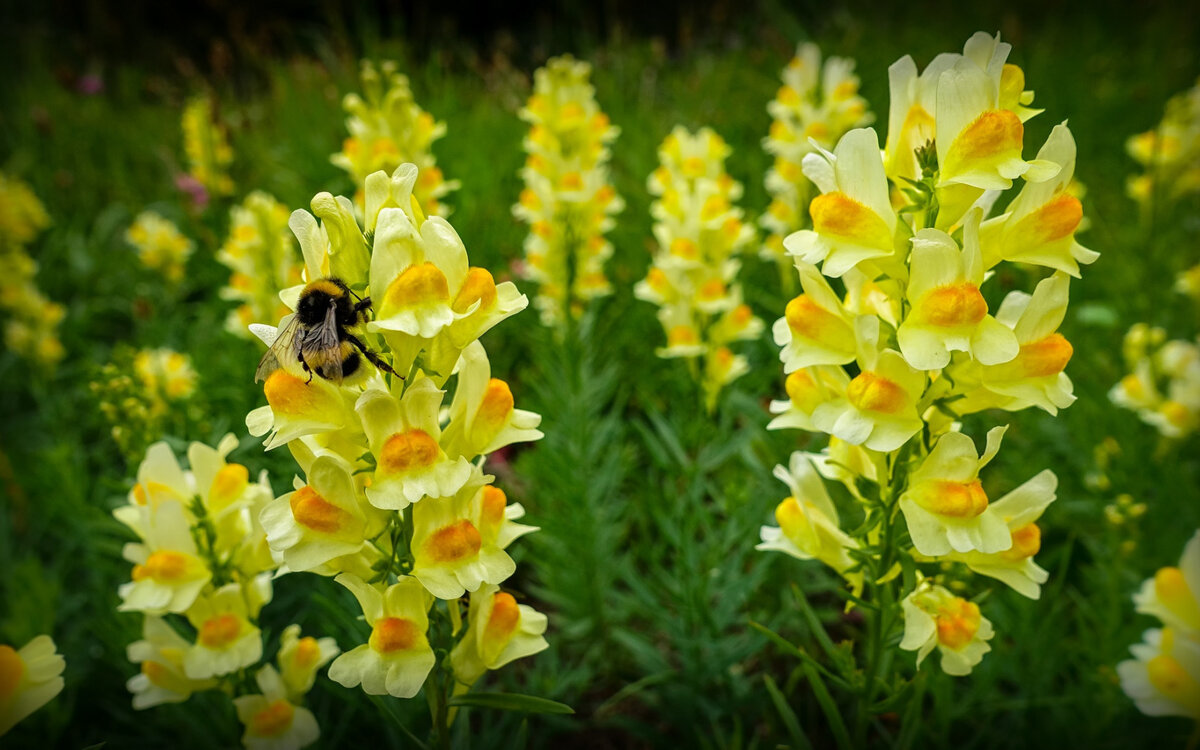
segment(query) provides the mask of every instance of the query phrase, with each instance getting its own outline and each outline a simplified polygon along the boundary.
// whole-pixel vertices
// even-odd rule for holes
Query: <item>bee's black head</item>
[[[335,307],[337,323],[342,326],[354,325],[355,317],[348,287],[340,279],[329,277],[310,282],[300,294],[296,313],[302,325],[316,326],[324,323],[330,305]]]

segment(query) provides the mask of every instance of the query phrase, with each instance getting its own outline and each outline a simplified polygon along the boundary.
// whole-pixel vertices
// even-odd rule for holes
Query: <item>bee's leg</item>
[[[362,321],[366,320],[366,312],[372,309],[372,305],[370,297],[360,298],[358,302],[354,304],[352,311],[356,319]],[[360,343],[358,348],[362,349],[363,348]]]
[[[386,362],[377,354],[369,349],[362,341],[352,334],[345,332],[344,339],[359,349],[362,354],[376,367],[403,380],[404,376],[400,375]]]
[[[303,353],[298,351],[297,354],[300,362],[304,371],[308,373],[308,378],[305,385],[311,384],[313,376],[313,371],[304,358]]]

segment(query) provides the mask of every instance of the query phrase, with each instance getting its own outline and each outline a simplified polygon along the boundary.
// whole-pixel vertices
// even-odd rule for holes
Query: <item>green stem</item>
[[[426,684],[426,692],[430,707],[432,723],[431,731],[432,737],[432,746],[441,750],[450,750],[450,719],[448,702],[453,682],[453,677],[439,665],[432,673],[429,680]]]

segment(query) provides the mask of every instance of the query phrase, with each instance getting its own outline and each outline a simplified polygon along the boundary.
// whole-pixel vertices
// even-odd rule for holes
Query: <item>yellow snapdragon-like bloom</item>
[[[217,259],[231,270],[228,284],[220,290],[220,297],[237,303],[238,307],[229,313],[225,328],[238,337],[248,338],[250,334],[248,326],[253,323],[266,323],[277,320],[288,312],[279,299],[279,291],[301,283],[301,265],[292,235],[288,228],[289,214],[285,206],[263,191],[254,191],[240,204],[230,209],[230,234],[218,252]]]
[[[459,187],[458,181],[446,181],[432,151],[432,143],[446,134],[446,125],[421,108],[415,101],[408,78],[399,72],[395,61],[386,61],[377,66],[365,59],[361,66],[362,95],[351,93],[343,98],[348,136],[343,143],[342,150],[331,157],[332,162],[346,171],[360,188],[370,175],[381,170],[389,174],[405,163],[414,163],[420,170],[420,180],[414,185],[413,192],[427,213],[446,216],[451,212],[443,200],[446,195]],[[361,205],[364,196],[360,193],[357,197]]]
[[[1006,524],[1011,536],[1011,546],[999,552],[987,553],[974,550],[966,552],[951,551],[940,556],[940,559],[961,562],[973,571],[1002,581],[1021,594],[1032,599],[1040,598],[1040,587],[1049,577],[1049,573],[1035,563],[1034,558],[1041,546],[1041,530],[1036,522],[1056,497],[1057,478],[1051,470],[1045,470],[990,505],[988,510]]]
[[[808,263],[821,263],[824,275],[837,278],[864,261],[887,259],[895,254],[895,236],[898,220],[892,207],[876,132],[871,128],[850,130],[838,143],[832,153],[823,149],[804,157],[804,172],[822,192],[812,200],[809,207],[812,228],[788,235],[783,241],[788,253]]]
[[[911,473],[907,491],[900,497],[900,508],[904,513],[914,545],[921,554],[929,556],[944,555],[952,551],[963,553],[975,550],[992,554],[1012,547],[1011,534],[1003,519],[992,509],[977,473],[997,454],[1006,427],[1000,426],[989,431],[985,451],[978,455],[971,437],[952,431],[941,436],[921,465]]]
[[[1165,627],[1146,631],[1143,643],[1133,645],[1130,650],[1135,658],[1116,665],[1122,689],[1136,704],[1139,710],[1148,715],[1179,715],[1200,721],[1200,530],[1186,544],[1178,565],[1161,568],[1145,582],[1133,598],[1137,611],[1158,618]]]
[[[525,187],[512,210],[515,217],[531,226],[525,242],[522,274],[540,286],[535,302],[544,324],[554,325],[579,314],[587,301],[612,293],[603,268],[614,249],[604,236],[614,225],[613,216],[625,206],[611,185],[608,176],[609,146],[621,132],[598,107],[590,78],[591,65],[568,55],[554,58],[535,72],[534,91],[519,115],[532,126],[523,144],[528,156],[521,173]]]
[[[360,685],[367,694],[410,698],[416,695],[435,663],[435,657],[427,639],[428,614],[433,598],[414,577],[403,577],[382,592],[353,575],[341,574],[337,580],[354,594],[362,609],[366,622],[372,629],[369,641],[338,657],[329,667],[329,678],[345,687],[352,688]]]
[[[174,223],[151,211],[142,211],[125,233],[125,240],[134,246],[143,265],[159,272],[170,282],[177,282],[182,279],[186,263],[194,249],[194,243],[179,231]]]
[[[184,702],[195,692],[211,689],[218,684],[213,678],[193,679],[187,676],[184,666],[184,657],[192,645],[160,617],[148,616],[144,619],[143,639],[130,644],[127,649],[127,656],[130,662],[139,665],[139,673],[127,681],[126,687],[133,696],[133,708],[139,710],[166,703]]]
[[[1059,272],[1039,282],[1032,295],[1014,291],[1006,297],[996,315],[996,320],[1013,330],[1020,348],[1015,358],[1001,364],[985,365],[980,368],[979,379],[981,388],[1004,398],[995,405],[1007,410],[1018,410],[1033,404],[1055,416],[1059,408],[1067,408],[1075,401],[1072,382],[1064,371],[1074,352],[1071,343],[1057,331],[1065,316],[1068,302],[1069,278],[1064,272]]]
[[[319,727],[311,711],[290,701],[285,683],[274,667],[268,664],[262,667],[255,675],[255,681],[261,693],[237,697],[233,700],[239,719],[245,727],[242,740],[246,750],[291,750],[309,746],[319,738]]]
[[[191,679],[203,679],[231,673],[250,666],[262,658],[262,640],[260,630],[254,622],[262,603],[270,599],[270,578],[262,577],[245,587],[237,583],[228,584],[197,600],[186,613],[188,619],[196,630],[196,639],[184,656],[184,672]]]
[[[542,418],[535,413],[515,408],[511,389],[505,381],[492,377],[486,352],[478,341],[474,341],[464,351],[458,367],[458,383],[450,408],[450,419],[442,439],[448,454],[460,456],[474,456],[493,452],[512,443],[541,439],[542,433],[537,429]]]
[[[39,635],[19,649],[0,643],[0,736],[4,735],[17,723],[47,703],[60,693],[65,685],[62,676],[66,661],[56,651],[56,647],[50,636]]]
[[[1055,177],[1041,182],[1027,182],[1003,214],[987,221],[979,232],[984,268],[988,270],[1002,260],[1046,266],[1079,277],[1079,265],[1093,263],[1100,254],[1083,247],[1075,239],[1075,233],[1080,230],[1083,219],[1082,201],[1070,192],[1076,158],[1076,146],[1071,132],[1064,123],[1055,127],[1038,154],[1038,160],[1061,167]]]
[[[783,238],[804,227],[807,220],[807,208],[813,192],[812,183],[804,176],[801,165],[805,156],[814,151],[814,141],[820,148],[831,149],[848,129],[868,125],[873,119],[866,102],[858,93],[859,79],[854,74],[854,61],[845,58],[829,57],[822,63],[820,50],[814,43],[802,43],[782,73],[783,84],[767,107],[772,119],[768,136],[763,139],[763,147],[775,160],[766,175],[765,185],[773,201],[758,223],[769,233],[763,244],[762,256],[782,260],[784,253]]]
[[[775,467],[775,476],[788,486],[791,494],[775,508],[775,518],[779,527],[763,526],[760,531],[762,541],[755,549],[780,551],[802,560],[817,559],[853,581],[857,588],[861,588],[861,574],[847,574],[855,564],[848,551],[858,547],[858,543],[839,528],[837,511],[813,462],[815,458],[802,452],[793,452],[788,467],[779,466]]]
[[[135,565],[131,574],[132,580],[119,588],[122,603],[118,609],[122,611],[140,611],[154,615],[183,612],[190,608],[211,579],[211,571],[200,556],[181,502],[169,501],[154,507],[147,506],[137,509],[143,517],[140,525],[144,531],[144,544],[127,544],[123,556]]]
[[[812,264],[797,260],[795,265],[799,275],[803,293],[788,302],[784,317],[777,320],[773,327],[774,342],[782,348],[780,358],[784,364],[784,372],[789,374],[801,368],[817,365],[844,365],[855,359],[855,317],[842,303],[823,276]]]
[[[452,459],[440,445],[441,431],[438,418],[444,394],[429,378],[423,377],[407,386],[401,399],[382,390],[366,390],[359,399],[357,407],[376,462],[374,481],[365,493],[373,506],[383,509],[401,510],[425,497],[442,498],[453,496],[468,483],[472,475],[472,465],[464,455]]]
[[[1200,339],[1193,341],[1178,339],[1165,342],[1165,330],[1149,328],[1143,324],[1136,324],[1126,333],[1124,350],[1126,363],[1131,372],[1109,390],[1109,398],[1116,404],[1136,412],[1142,420],[1153,426],[1168,438],[1181,439],[1200,430]]]
[[[281,636],[281,644],[276,659],[279,673],[289,699],[295,702],[302,698],[313,686],[319,670],[338,655],[339,649],[334,639],[327,637],[318,639],[312,636],[301,636],[300,626],[293,624],[285,628]]]
[[[1122,689],[1135,703],[1141,712],[1151,716],[1171,715],[1188,717],[1200,722],[1200,641],[1179,633],[1170,627],[1145,631],[1143,643],[1133,645],[1130,649],[1135,658],[1118,663],[1117,670]]]
[[[924,376],[908,364],[898,351],[879,348],[879,321],[871,316],[860,316],[856,322],[856,333],[859,349],[856,359],[860,371],[846,386],[844,393],[831,400],[816,406],[812,413],[812,423],[819,429],[854,445],[865,445],[868,449],[885,452],[897,449],[922,428],[923,423],[917,411],[917,401],[924,387]]]
[[[195,391],[197,376],[189,356],[168,348],[142,349],[135,354],[133,362],[134,373],[144,387],[158,395],[158,403],[165,407],[166,403],[189,398]]]
[[[980,290],[984,274],[978,242],[980,211],[973,211],[966,219],[962,249],[948,234],[937,229],[923,229],[913,237],[910,261],[910,278],[906,293],[912,305],[912,310],[897,329],[897,338],[901,352],[910,365],[920,370],[938,370],[950,363],[951,350],[968,352],[981,365],[996,365],[1013,360],[1019,352],[1019,344],[1013,332],[988,313],[987,304]]]
[[[547,626],[547,617],[527,605],[518,604],[511,594],[500,591],[497,585],[485,585],[471,594],[468,615],[468,627],[463,638],[451,653],[450,660],[456,681],[463,687],[469,687],[488,670],[497,669],[517,659],[537,653],[549,647],[543,635]]]
[[[1134,597],[1136,611],[1157,617],[1167,626],[1200,642],[1200,532],[1197,532],[1186,545],[1178,565],[1161,568],[1154,576],[1146,581]]]
[[[1130,178],[1127,188],[1129,196],[1144,206],[1149,206],[1153,199],[1172,201],[1188,194],[1200,192],[1200,81],[1192,88],[1173,97],[1167,102],[1163,118],[1156,128],[1130,137],[1126,143],[1126,150],[1145,170],[1142,174]]]
[[[412,573],[429,592],[440,599],[453,599],[461,596],[467,591],[475,591],[483,584],[499,584],[515,572],[515,563],[502,547],[500,538],[496,533],[504,519],[503,506],[497,511],[488,501],[487,486],[481,485],[491,477],[477,475],[452,498],[418,504],[413,511],[414,525],[412,547],[414,562]],[[489,525],[494,531],[489,535]]]
[[[329,677],[345,686],[409,699],[420,692],[441,654],[445,659],[468,637],[461,626],[460,596],[507,580],[516,569],[505,548],[536,528],[518,523],[524,512],[482,470],[488,453],[510,444],[540,438],[540,416],[515,408],[514,388],[493,374],[479,336],[528,305],[511,281],[498,283],[487,269],[472,266],[462,240],[444,217],[427,214],[414,192],[422,179],[416,164],[402,164],[390,174],[375,172],[364,178],[360,211],[347,199],[322,193],[288,219],[304,259],[303,279],[309,290],[330,287],[329,276],[344,282],[354,296],[371,297],[372,305],[363,322],[350,330],[379,364],[337,381],[305,371],[294,350],[281,346],[274,349],[276,367],[264,377],[265,405],[246,416],[251,434],[267,435],[266,448],[287,445],[303,474],[293,482],[294,491],[259,505],[259,527],[282,572],[304,571],[333,576],[354,593],[373,632],[367,642],[349,649],[330,664]],[[336,646],[286,633],[277,662],[292,705],[311,684],[315,670],[336,652]],[[253,325],[251,331],[271,347],[294,320],[288,312],[277,326]],[[305,287],[296,285],[280,293],[288,310],[295,310]],[[457,688],[448,680],[430,678],[427,689],[446,693]],[[503,664],[488,655],[483,671]]]
[[[737,257],[754,238],[753,228],[743,220],[742,211],[734,205],[743,187],[729,176],[723,165],[732,149],[713,131],[705,127],[693,133],[677,125],[659,147],[660,166],[648,179],[648,190],[658,199],[650,206],[658,248],[647,277],[634,288],[635,296],[660,306],[659,317],[667,337],[666,346],[656,350],[659,357],[703,357],[701,374],[706,406],[711,411],[721,388],[750,369],[744,356],[734,354],[729,346],[736,341],[758,338],[764,326],[742,301],[741,285],[736,279],[740,266]]]
[[[56,332],[66,312],[63,306],[49,300],[37,287],[34,280],[39,266],[26,252],[26,246],[51,223],[48,214],[29,186],[19,180],[0,172],[0,263],[7,270],[0,282],[0,315],[3,319],[4,345],[13,352],[41,366],[52,367],[66,354]]]
[[[993,637],[994,631],[990,621],[981,614],[978,605],[952,594],[944,588],[925,581],[902,601],[905,631],[899,648],[917,652],[917,667],[936,648],[941,654],[941,668],[947,675],[960,676],[969,674],[991,648],[987,641]]]
[[[234,193],[234,185],[228,173],[228,169],[233,160],[233,152],[224,129],[216,120],[215,103],[209,95],[199,95],[190,99],[184,108],[181,120],[185,155],[188,163],[188,172],[209,194],[221,196]]]
[[[891,99],[883,153],[874,129],[857,128],[805,155],[798,166],[820,191],[807,206],[812,225],[783,239],[804,291],[789,302],[773,333],[781,350],[787,399],[770,402],[771,429],[794,428],[829,434],[829,449],[813,458],[815,473],[844,485],[863,520],[843,528],[818,484],[777,507],[778,530],[764,529],[764,542],[821,560],[847,578],[868,605],[866,638],[886,639],[887,623],[896,621],[886,602],[903,602],[905,630],[901,646],[924,656],[939,647],[945,672],[965,675],[983,657],[993,630],[975,605],[922,578],[922,566],[965,567],[1036,599],[1049,575],[1033,561],[1042,544],[1038,519],[1055,498],[1057,478],[1045,470],[993,503],[978,475],[997,453],[1004,428],[990,430],[982,455],[962,429],[961,416],[998,408],[1013,411],[1035,406],[1053,414],[1075,401],[1066,368],[1075,350],[1058,330],[1066,316],[1070,278],[1098,257],[1074,239],[1083,226],[1082,192],[1074,181],[1076,147],[1065,122],[1054,129],[1034,160],[1024,157],[1024,123],[1037,114],[1022,69],[1007,62],[1011,46],[982,31],[969,38],[961,52],[937,55],[922,72],[908,56],[888,68]],[[1013,290],[993,315],[988,284],[1005,261],[1053,269],[1031,294]],[[1185,407],[1166,406],[1145,365],[1137,371],[1138,407],[1186,421]],[[1172,372],[1187,371],[1186,356],[1171,357]]]
[[[351,474],[351,467],[337,455],[321,455],[307,469],[308,483],[266,504],[259,517],[272,550],[294,571],[321,570],[325,564],[336,558],[357,553],[364,547],[366,539],[374,537],[383,529],[385,522],[381,514],[361,499]]]

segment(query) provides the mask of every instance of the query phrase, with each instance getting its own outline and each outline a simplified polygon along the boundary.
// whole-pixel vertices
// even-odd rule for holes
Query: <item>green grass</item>
[[[1120,337],[1135,320],[1164,325],[1174,336],[1195,335],[1195,313],[1168,291],[1174,272],[1199,260],[1195,200],[1146,228],[1123,190],[1134,164],[1123,152],[1124,139],[1155,124],[1167,97],[1195,82],[1200,32],[1182,16],[1161,9],[1139,22],[1136,35],[1114,26],[1114,13],[1045,20],[1031,13],[994,17],[972,10],[934,24],[840,10],[809,24],[785,14],[744,19],[733,31],[674,47],[624,34],[487,54],[453,41],[428,56],[395,39],[308,39],[309,55],[255,59],[207,84],[196,74],[108,63],[103,96],[83,97],[58,82],[53,38],[33,34],[7,53],[25,72],[0,86],[0,167],[29,181],[55,221],[30,250],[42,266],[38,284],[69,311],[61,333],[69,355],[53,376],[37,376],[9,353],[0,353],[0,487],[0,642],[18,643],[51,632],[67,660],[66,691],[5,738],[14,745],[133,747],[168,737],[179,747],[232,746],[240,733],[228,703],[215,695],[135,714],[122,683],[134,673],[123,648],[138,636],[140,617],[116,613],[116,587],[129,576],[119,552],[128,535],[110,517],[134,474],[112,442],[86,385],[118,346],[170,346],[192,354],[202,381],[198,418],[172,440],[214,441],[230,429],[244,438],[233,459],[267,470],[281,493],[297,469],[285,452],[266,453],[244,433],[243,416],[262,400],[251,380],[259,350],[221,330],[226,308],[215,295],[226,274],[212,257],[225,232],[228,203],[189,214],[171,181],[181,156],[177,118],[186,95],[211,84],[231,129],[239,196],[257,187],[298,208],[320,190],[347,194],[352,184],[328,159],[344,138],[340,95],[356,88],[357,54],[398,57],[422,106],[449,125],[435,151],[446,176],[464,183],[448,200],[473,262],[502,273],[519,255],[525,228],[512,219],[524,126],[516,117],[538,55],[570,51],[593,62],[598,101],[623,132],[613,148],[613,180],[628,205],[613,233],[615,295],[597,305],[564,343],[540,328],[531,310],[503,324],[485,338],[494,373],[511,381],[518,406],[541,412],[546,439],[515,453],[500,482],[543,530],[519,544],[517,588],[550,615],[549,651],[488,676],[484,689],[531,693],[571,704],[576,716],[529,718],[472,708],[461,716],[455,740],[477,747],[510,747],[522,735],[534,746],[774,747],[791,737],[763,682],[772,676],[817,748],[834,741],[813,695],[792,672],[798,663],[748,626],[751,619],[812,647],[789,586],[806,590],[836,638],[855,636],[858,625],[839,614],[835,580],[817,565],[752,550],[784,490],[769,470],[813,439],[798,433],[766,433],[765,400],[783,393],[776,349],[767,339],[745,347],[754,369],[725,393],[716,416],[706,417],[683,364],[654,357],[661,334],[651,306],[632,298],[631,287],[647,271],[651,220],[643,181],[656,164],[655,148],[674,124],[713,126],[735,149],[728,170],[747,187],[741,204],[753,215],[765,209],[767,105],[796,40],[813,37],[827,54],[853,56],[880,133],[886,129],[886,66],[907,52],[922,65],[939,51],[956,51],[976,29],[1002,30],[1045,112],[1028,125],[1026,154],[1061,120],[1070,118],[1092,229],[1080,239],[1104,255],[1072,287],[1072,306],[1062,330],[1076,348],[1070,371],[1079,401],[1055,420],[1042,412],[988,413],[967,423],[976,436],[993,423],[1010,423],[1002,452],[984,477],[999,494],[1049,465],[1060,477],[1059,499],[1047,514],[1041,562],[1053,575],[1037,603],[996,586],[986,608],[998,631],[992,652],[970,678],[947,678],[930,665],[921,723],[922,746],[976,747],[1181,745],[1191,729],[1184,720],[1143,718],[1119,690],[1112,667],[1153,621],[1133,614],[1130,593],[1159,566],[1172,563],[1200,520],[1200,468],[1194,443],[1165,447],[1153,429],[1110,404],[1106,391],[1123,373]],[[303,573],[281,580],[266,623],[275,635],[291,620],[337,637],[344,649],[361,637],[350,598],[333,583]],[[120,236],[135,214],[148,206],[177,221],[199,246],[182,286],[172,291],[142,267]],[[404,737],[364,695],[322,680],[309,698],[328,747],[370,741],[398,745]],[[769,324],[785,304],[774,267],[748,259],[744,273],[747,300]],[[1123,491],[1150,508],[1131,528],[1110,526],[1102,509]],[[420,737],[429,725],[423,700],[387,703]],[[1110,435],[1122,444],[1097,489],[1094,447]],[[1031,281],[1012,274],[998,281],[1029,290]]]

